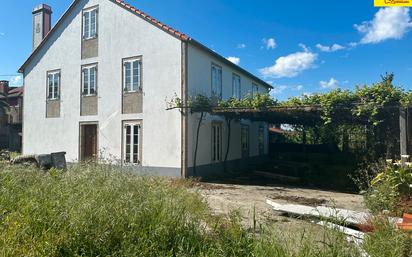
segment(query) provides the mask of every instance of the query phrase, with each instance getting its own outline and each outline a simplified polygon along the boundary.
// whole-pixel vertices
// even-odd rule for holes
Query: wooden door
[[[97,155],[97,124],[88,124],[86,125],[82,125],[82,129],[81,130],[82,134],[81,151],[81,160],[84,161],[90,160],[92,159],[96,159]]]

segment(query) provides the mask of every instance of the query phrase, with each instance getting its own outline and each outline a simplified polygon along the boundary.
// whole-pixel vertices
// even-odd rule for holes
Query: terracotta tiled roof
[[[185,34],[157,20],[146,13],[135,7],[127,3],[123,0],[109,0],[112,2],[137,15],[148,22],[168,33],[183,41],[189,42],[203,49],[211,54],[215,56],[223,62],[224,62],[228,65],[233,67],[249,75],[255,80],[259,82],[263,85],[269,88],[273,88],[273,87],[253,74],[242,68],[240,66],[236,65],[229,61],[224,57],[218,54],[204,45]],[[31,60],[33,57],[45,43],[45,42],[61,23],[61,22],[69,13],[80,0],[74,0],[70,7],[62,16],[57,23],[45,37],[41,43],[32,53],[19,70],[20,73],[23,73],[26,66]]]
[[[280,134],[284,134],[288,132],[280,128],[275,127],[271,127],[270,129],[269,127],[269,131],[273,133]]]
[[[11,94],[18,93],[23,93],[24,89],[23,87],[16,87],[18,88],[14,88],[8,91],[10,92],[7,93]]]
[[[160,28],[178,37],[182,40],[186,41],[190,39],[190,37],[181,32],[178,31],[170,27],[155,19],[149,15],[139,9],[136,8],[122,0],[114,0],[116,3],[133,12],[137,14],[144,19],[155,25]]]

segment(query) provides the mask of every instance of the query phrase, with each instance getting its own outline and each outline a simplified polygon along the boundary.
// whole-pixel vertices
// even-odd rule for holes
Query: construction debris
[[[327,222],[322,221],[317,223],[318,225],[323,226],[328,228],[342,233],[346,236],[346,240],[350,243],[351,243],[355,244],[358,249],[363,257],[369,257],[369,255],[362,249],[362,245],[365,237],[365,233],[345,227],[333,223]]]
[[[287,204],[280,204],[267,199],[266,203],[272,206],[274,210],[284,213],[290,216],[311,218],[315,218],[323,221],[317,222],[317,224],[339,232],[345,235],[348,242],[356,245],[363,257],[370,257],[361,247],[365,236],[365,233],[344,226],[347,226],[359,227],[367,223],[369,217],[369,213],[352,211],[344,209],[332,208],[323,206],[313,207],[303,205]]]
[[[370,215],[369,213],[352,211],[344,209],[332,208],[323,206],[313,207],[303,205],[287,204],[279,204],[268,199],[266,203],[272,206],[274,210],[285,213],[291,216],[303,217],[314,218],[321,218],[331,220],[338,220],[344,223],[352,225],[365,224],[368,220]]]
[[[402,221],[397,223],[396,225],[398,229],[402,230],[410,234],[411,239],[412,237],[412,214],[404,214],[403,217]]]
[[[11,159],[11,164],[27,164],[34,165],[43,170],[48,170],[52,168],[55,168],[60,170],[64,170],[68,167],[67,166],[65,155],[67,153],[63,152],[59,152],[55,153],[48,154],[32,155],[25,155],[19,156],[12,160]]]

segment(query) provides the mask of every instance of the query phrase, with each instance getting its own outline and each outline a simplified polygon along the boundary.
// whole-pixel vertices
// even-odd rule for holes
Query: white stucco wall
[[[24,105],[23,154],[34,154],[66,151],[68,161],[76,161],[79,157],[79,122],[95,121],[99,122],[98,146],[107,158],[110,155],[117,159],[121,159],[122,121],[139,119],[143,120],[143,166],[175,168],[180,169],[181,163],[181,121],[179,112],[166,111],[166,98],[171,98],[175,93],[180,95],[181,87],[181,41],[108,0],[82,0],[76,7],[24,71],[24,79],[25,92]],[[122,59],[141,55],[143,59],[143,114],[121,115],[122,87]],[[81,65],[98,62],[98,116],[80,117]],[[82,9],[99,4],[98,32],[99,40],[99,53],[97,58],[81,60]],[[46,118],[46,71],[61,69],[61,118]]]
[[[232,76],[235,74],[241,77],[241,91],[243,96],[252,93],[252,83],[258,84],[260,93],[268,92],[268,88],[264,86],[246,74],[226,64],[206,51],[196,46],[189,44],[188,51],[188,87],[189,96],[194,96],[199,94],[211,97],[211,69],[212,63],[222,67],[222,95],[223,99],[228,99],[233,95],[232,88]],[[260,122],[251,122],[247,120],[232,121],[231,138],[228,160],[236,160],[242,158],[241,147],[241,125],[248,125],[250,131],[249,138],[250,157],[259,156],[258,133],[259,126],[263,126],[265,133],[265,153],[268,154],[268,127],[266,123]],[[206,115],[200,129],[199,144],[197,158],[197,166],[212,164],[212,121],[221,121],[223,130],[223,160],[227,147],[227,139],[228,131],[225,120],[221,117]],[[196,133],[200,115],[197,113],[189,116],[188,155],[188,159],[189,167],[193,167],[196,138]]]

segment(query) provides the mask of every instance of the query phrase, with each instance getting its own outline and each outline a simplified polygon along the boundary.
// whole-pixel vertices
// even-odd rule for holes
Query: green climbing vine
[[[335,89],[328,92],[293,97],[281,102],[277,101],[268,94],[248,95],[241,99],[232,98],[222,100],[201,95],[197,95],[188,99],[187,103],[183,103],[177,96],[168,105],[172,108],[189,108],[192,112],[213,113],[217,109],[257,109],[262,110],[275,109],[285,113],[290,112],[297,115],[295,110],[308,108],[314,112],[318,112],[323,123],[309,126],[303,126],[299,124],[292,124],[296,131],[304,133],[305,142],[307,138],[312,143],[331,143],[341,146],[341,149],[346,149],[351,141],[354,148],[373,149],[373,155],[390,157],[394,153],[399,137],[399,112],[400,108],[412,107],[412,92],[393,85],[394,74],[385,74],[380,81],[371,85],[356,86],[354,90]],[[306,118],[302,113],[302,119]]]

